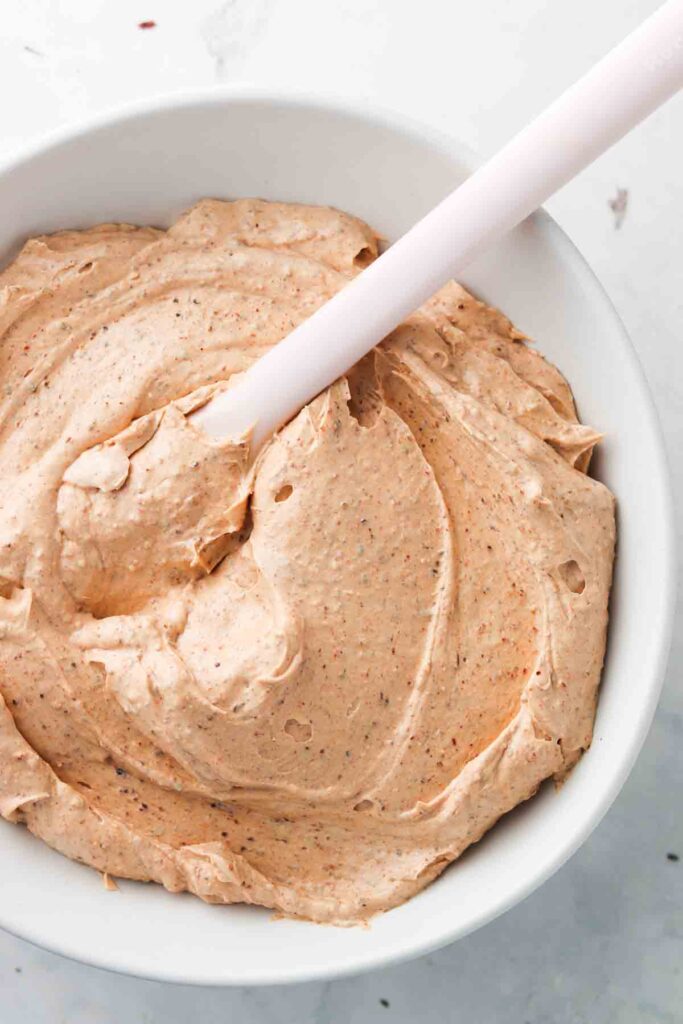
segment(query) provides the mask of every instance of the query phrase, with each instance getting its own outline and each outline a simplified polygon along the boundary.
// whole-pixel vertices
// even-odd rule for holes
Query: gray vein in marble
[[[239,77],[249,54],[266,32],[273,0],[226,0],[205,19],[201,27],[202,37],[208,53],[213,61],[217,80],[223,82]]]
[[[608,205],[612,211],[614,216],[614,227],[618,230],[621,228],[627,213],[629,196],[629,190],[622,188],[617,188],[615,197],[608,201]]]

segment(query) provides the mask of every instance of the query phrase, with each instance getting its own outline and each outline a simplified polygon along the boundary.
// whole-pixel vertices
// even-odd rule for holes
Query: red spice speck
[[[152,29],[156,27],[156,22],[152,20],[147,20],[139,23],[138,27],[143,30]]]

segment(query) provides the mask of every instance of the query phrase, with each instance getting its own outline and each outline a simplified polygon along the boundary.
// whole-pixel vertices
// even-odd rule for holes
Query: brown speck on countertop
[[[152,20],[146,20],[138,23],[138,28],[145,30],[152,29],[156,27],[156,22]]]
[[[608,201],[608,205],[614,215],[614,226],[616,230],[620,229],[624,221],[626,214],[628,205],[629,193],[627,189],[617,188],[616,196]]]

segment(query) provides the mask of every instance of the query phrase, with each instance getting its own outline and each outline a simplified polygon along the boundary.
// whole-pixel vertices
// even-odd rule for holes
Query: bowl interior
[[[291,921],[272,921],[270,913],[249,907],[215,908],[186,895],[170,895],[158,887],[122,882],[120,894],[106,892],[97,874],[60,856],[17,827],[0,824],[0,925],[47,948],[101,966],[154,978],[210,984],[278,982],[334,976],[416,955],[473,930],[528,894],[576,849],[612,802],[635,759],[654,711],[664,667],[673,603],[673,549],[668,481],[656,419],[638,363],[612,307],[585,263],[550,218],[542,213],[531,218],[461,278],[467,286],[505,311],[567,375],[584,419],[607,434],[595,469],[619,501],[619,548],[608,653],[593,745],[559,793],[549,787],[508,817],[429,888],[406,905],[376,919],[369,929],[338,929]],[[469,172],[472,160],[455,144],[400,120],[336,105],[233,91],[147,106],[56,139],[0,172],[0,257],[4,262],[30,234],[112,220],[165,226],[184,208],[202,196],[251,196],[332,204],[365,218],[389,239],[397,237]]]

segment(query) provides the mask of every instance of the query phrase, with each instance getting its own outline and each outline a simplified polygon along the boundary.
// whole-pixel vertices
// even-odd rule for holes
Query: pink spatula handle
[[[333,381],[339,377],[479,253],[519,223],[551,195],[683,86],[683,0],[669,0],[653,15],[355,279],[251,367],[232,388],[196,412],[193,419],[215,437],[237,436],[252,427],[255,448]]]

